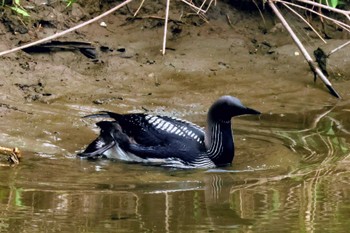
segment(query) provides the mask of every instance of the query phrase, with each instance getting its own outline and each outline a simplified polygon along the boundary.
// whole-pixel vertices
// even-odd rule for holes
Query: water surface
[[[58,106],[54,112],[36,106],[37,111],[46,113],[35,117],[29,116],[30,120],[23,124],[19,141],[26,152],[21,165],[14,167],[2,167],[0,175],[0,232],[7,232],[348,232],[350,225],[348,218],[350,211],[349,187],[350,139],[349,103],[344,102],[336,106],[323,106],[316,110],[293,113],[264,113],[259,117],[249,116],[241,117],[234,121],[236,147],[237,151],[233,166],[227,168],[203,170],[179,170],[102,160],[93,162],[77,159],[74,154],[96,136],[91,129],[93,122],[76,120],[78,116],[95,110],[82,106]],[[182,116],[201,125],[205,125],[205,113],[201,111],[183,112],[169,110],[168,114]],[[10,133],[1,134],[2,139],[18,139],[19,130],[14,128]],[[32,127],[43,121],[49,126],[43,131]],[[57,123],[64,115],[66,120],[61,124]]]

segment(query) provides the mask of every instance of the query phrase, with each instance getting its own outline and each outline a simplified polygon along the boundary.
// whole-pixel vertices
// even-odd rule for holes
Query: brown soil
[[[236,95],[244,103],[265,113],[280,113],[301,112],[313,109],[319,109],[325,105],[334,104],[339,101],[330,95],[320,80],[313,84],[313,75],[302,56],[296,56],[297,48],[275,18],[268,12],[264,11],[264,23],[258,12],[249,6],[238,9],[233,6],[220,2],[209,10],[206,22],[192,12],[190,8],[180,2],[173,3],[171,7],[169,29],[166,56],[160,54],[163,32],[163,21],[149,16],[163,17],[165,6],[157,1],[147,1],[135,19],[131,14],[138,8],[138,1],[103,19],[108,27],[101,27],[100,22],[92,24],[58,39],[62,41],[85,41],[92,42],[98,50],[98,60],[92,60],[77,51],[56,52],[37,54],[30,54],[19,52],[0,57],[1,64],[0,69],[0,113],[2,128],[0,143],[4,146],[18,146],[27,151],[42,153],[56,153],[61,150],[66,154],[72,154],[90,141],[95,135],[80,117],[86,114],[105,109],[121,112],[144,111],[164,112],[198,122],[203,122],[207,108],[215,99],[222,95]],[[85,1],[82,7],[77,3],[71,8],[65,8],[64,4],[59,2],[49,6],[33,5],[35,1],[22,3],[26,6],[35,6],[30,19],[24,25],[19,18],[6,10],[2,15],[0,26],[0,52],[28,42],[37,40],[85,21],[112,7],[116,3],[109,1],[98,3],[94,1]],[[350,69],[349,47],[331,56],[330,63],[331,82],[347,103],[349,98]],[[306,37],[310,52],[320,46],[328,52],[346,39],[346,34],[330,28],[330,32],[333,38],[325,45],[315,38]],[[308,31],[299,28],[299,22],[293,20],[293,24],[305,36]],[[101,46],[108,47],[107,51],[100,51]]]

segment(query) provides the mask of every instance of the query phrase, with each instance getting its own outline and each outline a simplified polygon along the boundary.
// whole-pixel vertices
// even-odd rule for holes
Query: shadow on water
[[[13,168],[2,168],[0,175],[0,232],[169,232],[210,231],[247,232],[346,232],[350,227],[348,219],[350,202],[349,196],[350,130],[349,105],[334,107],[327,107],[316,111],[294,114],[263,114],[259,120],[243,117],[235,121],[237,152],[234,165],[229,168],[205,170],[177,170],[108,161],[104,160],[92,162],[75,159],[72,155],[65,156],[39,152],[29,153],[21,165]],[[46,143],[59,148],[64,148],[62,141],[50,134]],[[76,147],[77,143],[72,135],[70,139]],[[64,134],[58,136],[67,140]]]

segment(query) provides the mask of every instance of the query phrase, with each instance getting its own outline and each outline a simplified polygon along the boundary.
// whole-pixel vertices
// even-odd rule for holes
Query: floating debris
[[[15,148],[11,148],[1,147],[0,145],[0,158],[2,159],[3,156],[6,156],[7,163],[2,163],[0,159],[0,166],[10,166],[19,164],[21,157],[22,157],[21,154],[20,150],[16,147]]]

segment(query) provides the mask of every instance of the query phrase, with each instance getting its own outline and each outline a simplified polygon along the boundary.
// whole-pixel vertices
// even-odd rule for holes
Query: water
[[[228,168],[204,170],[179,170],[102,160],[93,162],[78,159],[73,155],[95,137],[95,132],[91,131],[92,123],[76,119],[77,117],[96,110],[87,107],[60,105],[54,107],[55,111],[46,111],[45,106],[36,106],[36,114],[29,114],[20,129],[14,127],[6,133],[1,134],[2,141],[7,140],[22,147],[25,155],[21,164],[15,167],[0,167],[0,232],[348,232],[350,225],[348,219],[350,212],[350,151],[350,122],[349,118],[350,104],[345,102],[336,107],[323,106],[316,110],[293,113],[264,113],[260,117],[248,116],[234,120],[235,138],[237,152],[234,165]],[[205,115],[202,111],[180,112],[174,110],[171,114],[184,117],[202,125],[205,121]],[[43,130],[38,127],[40,121],[48,126]]]

